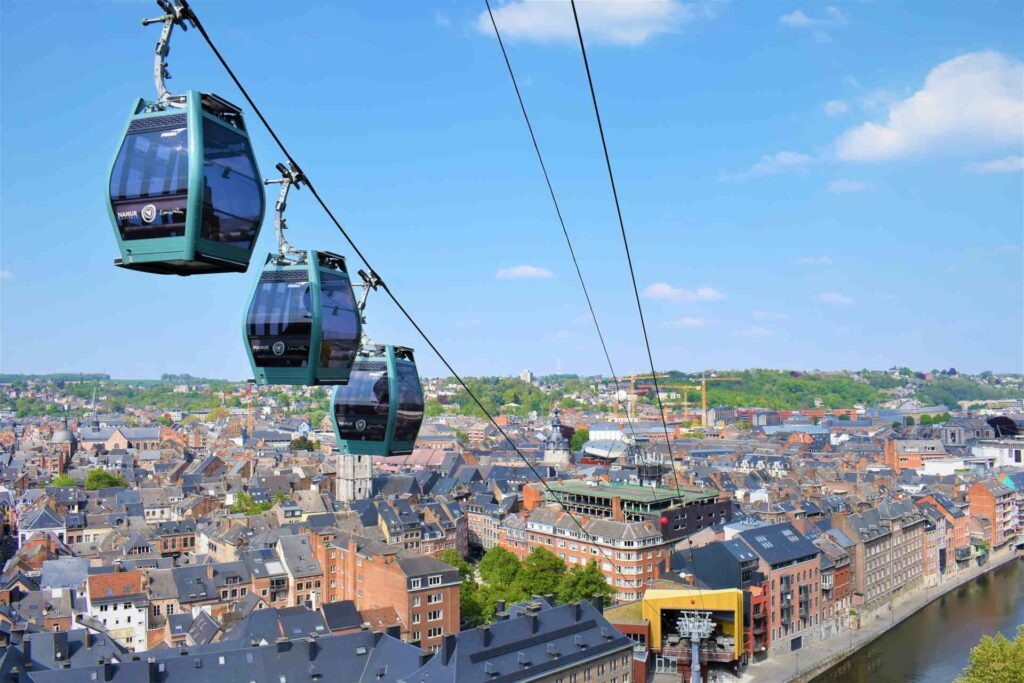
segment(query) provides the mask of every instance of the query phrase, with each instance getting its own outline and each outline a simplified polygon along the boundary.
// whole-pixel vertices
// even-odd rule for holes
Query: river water
[[[948,683],[956,678],[967,664],[970,650],[985,635],[999,631],[1012,638],[1017,626],[1024,623],[1024,560],[1018,559],[1000,567],[939,598],[834,668],[814,679],[812,683]]]

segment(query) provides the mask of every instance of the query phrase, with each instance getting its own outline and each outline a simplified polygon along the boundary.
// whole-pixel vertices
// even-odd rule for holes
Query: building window
[[[441,619],[443,615],[443,610],[435,610],[428,613],[428,621],[436,621]]]
[[[428,630],[427,635],[428,638],[433,638],[440,637],[443,631],[441,627],[436,627]]]
[[[443,593],[433,593],[428,596],[428,604],[435,604],[443,602]]]
[[[412,605],[415,609],[415,607],[419,607],[421,604],[421,597],[419,596],[414,596],[412,600]]]
[[[436,586],[442,584],[442,579],[441,575],[434,575],[429,577],[428,582],[428,586]]]
[[[413,580],[412,578],[410,584],[412,589],[418,589],[421,587],[422,583],[420,578],[414,578]]]
[[[412,624],[419,624],[421,620],[421,615],[418,613],[413,613],[412,616]]]

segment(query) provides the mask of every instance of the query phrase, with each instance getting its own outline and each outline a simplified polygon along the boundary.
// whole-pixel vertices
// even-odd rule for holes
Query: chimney
[[[622,506],[621,496],[612,496],[612,503],[611,516],[614,521],[623,522],[625,521]]]
[[[114,667],[113,663],[109,661],[105,661],[102,665],[102,669],[103,681],[107,683],[112,680],[114,673]]]
[[[396,639],[400,639],[401,635],[401,629],[400,625],[391,625],[386,628],[387,635]]]
[[[549,605],[554,606],[555,604],[555,595],[550,593],[544,596],[544,598],[547,602]]]
[[[281,653],[290,651],[291,647],[291,644],[288,638],[283,636],[275,639],[276,648],[277,652]]]
[[[604,600],[603,596],[594,596],[592,602],[597,611],[603,614],[604,604]]]
[[[530,632],[536,634],[539,630],[539,619],[538,615],[534,612],[529,612],[524,615],[529,620],[530,626]]]
[[[576,601],[573,605],[574,622],[579,622],[581,618],[582,612],[582,606],[580,601]]]
[[[502,598],[496,601],[496,613],[500,613],[505,611],[505,602]]]
[[[317,636],[310,634],[312,635],[307,636],[306,640],[308,656],[309,661],[315,661],[318,651],[318,647]]]
[[[454,635],[446,635],[443,639],[441,652],[443,665],[447,666],[454,654],[457,642],[457,637]]]

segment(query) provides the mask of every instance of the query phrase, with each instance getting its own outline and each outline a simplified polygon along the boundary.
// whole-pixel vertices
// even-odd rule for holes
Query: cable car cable
[[[677,496],[679,495],[679,488],[667,425],[651,349],[627,236],[613,172],[590,70],[576,8],[575,0],[571,0],[571,5],[591,96],[613,196],[633,289],[637,306],[660,414],[665,436],[674,478],[676,482]]]
[[[593,545],[597,545],[596,539],[583,525],[577,516],[566,506],[533,464],[520,450],[458,373],[408,311],[401,303],[385,281],[380,279],[365,256],[358,248],[350,236],[318,193],[314,185],[307,176],[303,174],[305,184],[328,216],[355,252],[371,272],[371,277],[377,280],[377,286],[385,291],[394,304],[464,389],[477,406],[513,449],[547,491],[561,507]],[[190,18],[214,54],[288,160],[297,171],[301,168],[287,149],[225,59],[213,42],[201,21],[185,0],[181,0],[182,5],[188,12]],[[612,559],[609,554],[601,552],[605,558]]]
[[[615,385],[617,402],[620,383],[615,371],[591,298],[583,277],[569,233],[548,172],[512,66],[494,16],[489,0],[484,1],[507,69],[543,175],[576,272],[607,363]],[[632,436],[636,436],[631,417],[627,408],[627,420]]]
[[[583,31],[580,27],[580,15],[574,0],[569,0],[569,4],[572,8],[572,17],[580,44],[580,52],[583,56],[583,65],[587,75],[587,84],[590,89],[590,98],[594,105],[594,116],[597,121],[597,131],[601,139],[601,149],[604,153],[604,164],[608,171],[608,180],[611,184],[611,195],[615,203],[615,214],[618,219],[618,226],[623,235],[623,246],[626,250],[626,260],[630,268],[630,279],[633,283],[633,293],[637,303],[637,311],[640,315],[640,328],[643,332],[643,339],[647,352],[647,358],[649,362],[651,379],[654,383],[654,395],[657,399],[657,412],[662,421],[662,427],[665,431],[665,443],[669,451],[669,463],[672,468],[672,477],[676,487],[676,495],[681,507],[683,503],[682,491],[679,486],[679,476],[676,472],[676,460],[672,453],[672,440],[669,436],[669,426],[665,419],[665,408],[662,402],[662,393],[657,385],[657,373],[654,369],[654,356],[650,349],[650,339],[647,335],[647,326],[643,314],[643,306],[640,301],[640,291],[637,285],[636,273],[633,267],[633,257],[630,252],[630,243],[626,236],[626,223],[623,219],[623,209],[618,199],[618,191],[615,185],[615,175],[611,168],[611,157],[608,153],[608,144],[604,136],[604,127],[601,121],[601,111],[597,103],[597,93],[594,87],[594,79],[590,72],[590,61],[587,57],[587,49],[583,39]],[[691,538],[689,542],[690,554],[690,562],[696,572],[696,563],[693,556],[693,542]],[[699,583],[694,581],[697,591],[697,596],[703,601]]]

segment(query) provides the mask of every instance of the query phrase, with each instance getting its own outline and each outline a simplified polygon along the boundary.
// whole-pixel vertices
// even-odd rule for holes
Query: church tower
[[[337,490],[336,497],[339,502],[348,503],[352,501],[366,499],[372,497],[372,465],[371,456],[340,453],[338,457],[337,474]]]
[[[559,415],[561,410],[554,408],[551,424],[551,432],[545,443],[543,462],[549,465],[565,467],[569,464],[571,457],[571,453],[570,446],[563,433]]]

